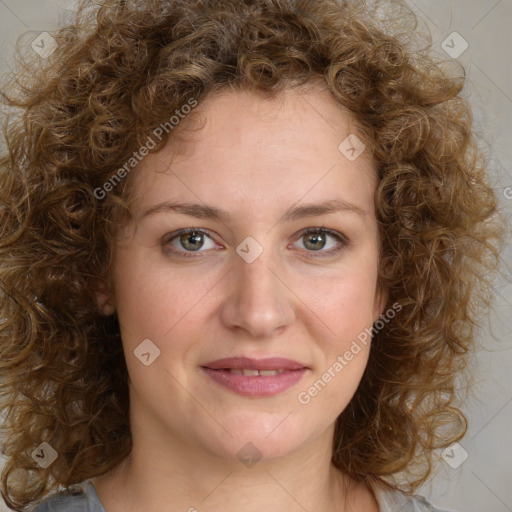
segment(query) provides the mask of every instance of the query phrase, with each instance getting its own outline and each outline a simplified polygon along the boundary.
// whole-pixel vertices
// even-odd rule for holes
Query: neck
[[[305,447],[299,452],[271,460],[260,460],[250,467],[238,461],[222,459],[209,454],[191,450],[186,446],[165,449],[157,443],[139,443],[134,440],[133,449],[129,457],[114,470],[92,481],[99,497],[108,512],[127,512],[142,510],[149,512],[165,511],[210,512],[261,512],[294,511],[314,510],[320,512],[340,512],[353,509],[355,504],[368,502],[367,510],[377,510],[375,500],[364,485],[354,482],[330,463],[330,450],[317,450],[318,446]]]
[[[110,472],[92,481],[107,512],[160,512],[164,511],[189,512],[262,512],[296,512],[312,511],[319,512],[343,512],[350,510],[378,511],[378,507],[371,491],[363,483],[357,483],[331,464],[334,423],[313,437],[303,439],[294,446],[286,444],[289,439],[276,435],[281,432],[274,429],[273,434],[254,438],[254,444],[262,450],[246,443],[247,429],[232,427],[229,432],[211,430],[210,436],[198,436],[184,425],[173,426],[159,420],[156,415],[142,414],[133,407],[131,417],[132,451],[128,458]],[[247,460],[239,451],[244,446],[242,452],[254,460]],[[295,429],[290,427],[290,440]]]

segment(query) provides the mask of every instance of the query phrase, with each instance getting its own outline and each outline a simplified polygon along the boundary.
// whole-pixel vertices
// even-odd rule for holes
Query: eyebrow
[[[145,218],[156,214],[174,212],[202,219],[207,219],[216,220],[224,223],[228,223],[232,217],[230,213],[224,210],[208,205],[191,203],[164,202],[145,209],[140,218]],[[356,214],[361,217],[365,216],[367,212],[358,206],[339,199],[335,199],[317,204],[305,204],[300,206],[292,207],[282,216],[281,220],[285,222],[295,221],[304,217],[319,216],[327,214],[343,212]]]

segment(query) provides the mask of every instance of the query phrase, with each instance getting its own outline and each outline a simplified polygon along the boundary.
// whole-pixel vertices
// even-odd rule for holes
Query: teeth
[[[242,370],[234,369],[229,370],[234,374],[254,377],[257,376],[273,376],[284,372],[284,369],[272,370],[260,370],[244,369]]]
[[[257,370],[253,370],[246,369],[242,370],[244,376],[257,376],[259,375],[259,371]]]

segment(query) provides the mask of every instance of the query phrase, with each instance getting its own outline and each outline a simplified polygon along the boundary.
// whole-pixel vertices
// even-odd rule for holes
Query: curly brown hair
[[[496,198],[490,185],[484,158],[473,133],[470,107],[461,96],[465,74],[454,75],[432,57],[428,47],[410,47],[409,37],[415,28],[415,16],[406,6],[390,1],[391,16],[385,17],[378,5],[334,0],[254,0],[250,2],[223,0],[102,0],[100,6],[81,0],[75,19],[52,34],[58,46],[47,60],[26,56],[16,72],[14,83],[3,86],[4,102],[17,110],[3,123],[7,149],[0,162],[0,407],[4,414],[2,494],[10,508],[21,511],[58,488],[68,488],[113,469],[131,452],[128,379],[116,315],[104,316],[98,310],[94,292],[111,282],[113,243],[117,228],[130,216],[129,179],[122,180],[100,200],[96,193],[148,138],[149,134],[192,98],[200,102],[212,92],[229,86],[272,94],[320,79],[357,120],[365,143],[375,159],[379,182],[375,200],[380,239],[379,286],[387,291],[389,303],[403,306],[392,321],[374,335],[369,361],[356,394],[337,420],[332,457],[333,464],[359,481],[384,480],[405,491],[413,490],[430,475],[435,451],[463,437],[467,422],[457,403],[456,383],[475,340],[475,329],[492,301],[491,278],[498,265],[502,228]],[[30,454],[46,440],[60,455],[47,469],[38,466]],[[168,131],[151,152],[163,147],[172,131]],[[408,472],[401,483],[392,476]]]

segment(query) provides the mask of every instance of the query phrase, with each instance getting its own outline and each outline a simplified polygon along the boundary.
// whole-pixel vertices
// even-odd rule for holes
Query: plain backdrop
[[[506,249],[503,253],[502,272],[496,283],[497,303],[480,337],[480,347],[474,360],[476,383],[473,395],[466,403],[465,410],[469,418],[469,430],[464,439],[447,454],[439,472],[431,484],[425,486],[419,491],[440,507],[457,512],[512,512],[512,317],[512,247],[509,231]],[[489,148],[489,163],[494,185],[506,215],[510,218],[512,211],[512,60],[509,53],[512,48],[512,0],[417,0],[408,2],[417,12],[421,26],[429,29],[436,52],[446,60],[458,60],[465,66],[468,78],[464,94],[473,104],[476,129],[480,138]],[[9,73],[16,39],[23,33],[31,41],[39,37],[42,32],[55,30],[66,10],[73,9],[74,0],[0,0],[0,73]],[[9,510],[0,503],[0,512]],[[467,452],[466,461],[461,462]]]

